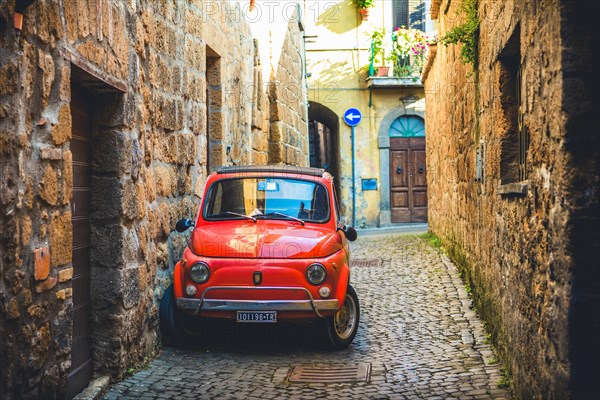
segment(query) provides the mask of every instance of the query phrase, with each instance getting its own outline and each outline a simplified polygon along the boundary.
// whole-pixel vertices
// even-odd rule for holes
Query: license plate
[[[237,311],[237,322],[244,323],[273,323],[277,322],[277,311],[261,311],[247,312]]]

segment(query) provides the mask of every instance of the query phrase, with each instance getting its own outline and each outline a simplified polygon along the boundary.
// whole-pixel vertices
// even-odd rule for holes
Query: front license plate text
[[[237,311],[237,322],[244,323],[242,322],[257,323],[273,323],[277,322],[277,311],[261,311],[247,312]]]

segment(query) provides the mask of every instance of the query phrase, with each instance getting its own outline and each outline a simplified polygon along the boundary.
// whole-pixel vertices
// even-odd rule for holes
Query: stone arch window
[[[425,129],[424,120],[420,116],[412,115],[402,115],[393,121],[390,127],[389,132],[389,137],[425,137]]]

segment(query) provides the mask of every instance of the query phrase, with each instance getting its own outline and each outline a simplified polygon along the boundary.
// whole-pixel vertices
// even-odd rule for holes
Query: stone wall
[[[595,337],[598,331],[598,231],[587,224],[598,221],[598,118],[590,111],[598,105],[598,80],[585,71],[593,71],[598,68],[597,55],[575,43],[597,41],[599,35],[585,19],[598,7],[584,1],[561,9],[561,2],[512,1],[502,2],[482,0],[478,6],[480,25],[478,64],[474,71],[459,60],[460,46],[439,46],[425,78],[429,214],[429,229],[439,236],[472,285],[478,311],[485,320],[499,351],[501,360],[511,373],[517,398],[565,398],[598,392],[588,371],[598,371],[598,351]],[[521,97],[522,127],[530,133],[525,165],[526,179],[518,179],[514,169],[519,149],[514,139],[518,128],[518,98],[511,94],[510,57],[516,57],[522,76]],[[432,18],[438,18],[441,36],[459,21],[457,12],[460,2],[432,1]],[[587,250],[578,259],[574,247]],[[581,283],[577,276],[586,276],[586,284]],[[586,126],[578,123],[583,116]]]
[[[22,34],[16,39],[12,27],[14,1],[0,3],[0,214],[1,237],[0,284],[0,398],[37,398],[64,397],[71,358],[73,301],[71,244],[73,235],[70,204],[73,189],[71,85],[81,87],[93,104],[91,200],[91,323],[94,372],[118,377],[148,361],[158,350],[158,302],[171,279],[172,267],[186,238],[170,232],[179,218],[194,216],[208,171],[219,165],[277,162],[306,165],[306,95],[301,92],[292,97],[263,84],[261,61],[248,23],[231,9],[235,3],[191,1],[121,1],[79,0],[72,2],[38,0],[26,9]],[[284,45],[287,50],[279,70],[290,83],[302,87],[299,25],[290,24]]]
[[[291,165],[308,165],[308,118],[307,99],[306,72],[301,54],[304,51],[302,33],[298,28],[297,19],[291,18],[281,54],[277,65],[272,72],[269,91],[270,113],[269,164],[287,163]]]

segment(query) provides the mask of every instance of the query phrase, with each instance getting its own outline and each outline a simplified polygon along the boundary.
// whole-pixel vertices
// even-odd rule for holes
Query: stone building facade
[[[347,223],[359,228],[385,227],[398,223],[426,221],[426,188],[420,185],[413,191],[408,184],[409,169],[422,165],[425,169],[424,152],[421,148],[422,163],[409,162],[410,157],[398,156],[410,153],[408,148],[397,148],[397,142],[405,142],[405,138],[393,137],[397,132],[393,128],[406,120],[417,121],[423,127],[425,114],[425,94],[422,82],[416,77],[369,76],[371,36],[375,31],[384,28],[386,33],[385,45],[388,56],[391,48],[391,35],[396,27],[409,25],[411,16],[426,6],[424,1],[388,0],[375,0],[369,11],[368,19],[362,18],[353,2],[325,2],[318,0],[311,0],[304,3],[307,36],[312,39],[307,44],[307,66],[310,76],[308,120],[317,124],[315,130],[321,129],[320,138],[314,142],[326,142],[326,148],[318,148],[323,154],[313,166],[326,167],[335,176],[342,213]],[[362,113],[362,121],[353,129],[344,122],[343,117],[348,108],[356,108]],[[426,171],[413,173],[425,183]],[[422,136],[415,139],[425,145],[424,134],[421,130]],[[403,176],[395,171],[399,167],[405,170]],[[411,199],[418,197],[423,201],[419,204]],[[352,131],[354,131],[354,153],[352,146]],[[387,66],[391,66],[391,61],[384,61]]]
[[[207,174],[218,165],[285,163],[304,165],[308,163],[306,83],[304,73],[302,26],[296,17],[266,21],[248,18],[249,1],[46,0],[30,1],[0,1],[0,368],[0,399],[71,397],[79,388],[71,379],[82,369],[117,378],[155,356],[160,344],[158,329],[158,302],[170,280],[171,269],[184,239],[171,232],[177,219],[194,216]],[[262,57],[262,49],[272,47],[269,27],[284,33],[275,57]],[[13,29],[15,6],[25,18],[18,36]],[[76,342],[89,350],[89,359],[74,350]],[[280,88],[297,87],[294,96],[285,96]],[[252,23],[262,25],[262,34],[253,34]],[[77,272],[82,259],[87,260],[88,270]]]
[[[510,372],[518,398],[598,398],[598,268],[599,251],[598,218],[599,147],[598,100],[599,36],[597,26],[598,4],[594,2],[512,0],[508,1],[481,0],[476,4],[479,23],[478,61],[474,68],[461,62],[459,55],[460,46],[439,44],[425,71],[427,148],[429,195],[429,228],[437,235],[460,266],[473,290],[477,310],[485,320],[499,351],[499,357]],[[460,1],[432,1],[431,16],[438,20],[440,37],[461,22]]]

